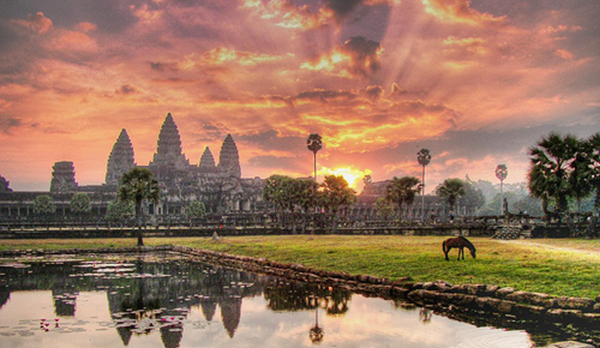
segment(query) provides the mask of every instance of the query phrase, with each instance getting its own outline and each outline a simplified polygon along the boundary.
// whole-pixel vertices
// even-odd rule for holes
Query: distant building
[[[8,186],[8,181],[0,176],[0,218],[25,218],[33,214],[33,200],[40,194],[50,194],[56,202],[58,215],[69,215],[69,199],[75,192],[84,192],[89,194],[92,202],[94,215],[105,215],[108,204],[116,198],[116,191],[122,174],[137,166],[150,169],[161,186],[161,198],[159,203],[148,205],[149,213],[161,218],[178,218],[183,214],[185,206],[193,201],[202,201],[210,212],[218,213],[255,210],[262,205],[263,180],[259,178],[242,178],[238,150],[231,134],[227,135],[222,144],[219,155],[219,161],[217,165],[210,149],[206,147],[198,165],[190,164],[182,150],[182,144],[178,128],[170,112],[165,119],[158,136],[156,152],[151,162],[145,166],[136,165],[133,145],[126,130],[122,129],[108,157],[105,181],[105,185],[89,185],[79,186],[75,179],[75,167],[73,162],[63,161],[54,163],[50,192],[12,192]]]
[[[64,161],[54,163],[52,177],[50,188],[50,192],[57,193],[61,193],[72,192],[76,190],[79,184],[75,180],[75,170],[73,162]]]

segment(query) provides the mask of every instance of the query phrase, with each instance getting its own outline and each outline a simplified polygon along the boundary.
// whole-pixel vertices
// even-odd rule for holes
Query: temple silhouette
[[[228,215],[229,221],[251,224],[265,220],[265,216],[273,211],[273,206],[263,201],[264,180],[260,178],[243,178],[238,149],[232,135],[227,133],[218,154],[218,164],[210,148],[206,147],[197,163],[191,163],[182,150],[182,143],[178,127],[171,113],[167,113],[158,135],[156,151],[147,165],[136,164],[134,146],[126,129],[122,129],[118,135],[107,160],[105,182],[100,185],[79,185],[76,180],[76,168],[74,163],[69,161],[56,162],[53,167],[50,192],[12,192],[8,181],[0,175],[0,221],[21,223],[31,221],[44,221],[46,217],[34,213],[35,199],[42,195],[50,195],[56,211],[49,215],[57,221],[72,219],[76,216],[69,205],[75,193],[81,192],[89,195],[92,211],[86,216],[87,222],[107,221],[108,207],[117,200],[117,187],[122,175],[135,167],[151,170],[160,186],[160,200],[156,203],[149,203],[144,206],[146,215],[150,216],[150,223],[165,224],[188,222],[184,209],[193,202],[202,202],[216,227]],[[357,197],[357,202],[345,209],[343,215],[356,225],[367,220],[380,219],[375,202],[385,196],[386,188],[391,180],[372,182],[370,176],[365,176],[363,191]],[[448,216],[448,207],[440,197],[428,195],[424,199],[424,210],[417,203],[411,207],[413,216],[424,216],[432,220],[436,217]],[[463,215],[472,214],[474,208],[466,202],[458,202],[456,209]],[[117,222],[129,223],[123,219]]]
[[[134,147],[126,129],[121,130],[108,157],[106,169],[105,183],[101,185],[78,185],[75,176],[76,172],[75,163],[68,161],[57,161],[53,167],[49,193],[53,199],[58,215],[67,215],[70,209],[69,202],[74,193],[83,192],[89,195],[93,208],[91,214],[98,216],[104,216],[110,203],[116,200],[116,192],[121,176],[134,167],[146,168],[152,171],[161,189],[160,202],[146,206],[148,213],[156,218],[167,219],[182,215],[185,207],[192,201],[200,201],[204,203],[208,213],[221,213],[257,210],[263,206],[262,200],[263,180],[259,178],[243,178],[237,146],[231,134],[227,134],[220,149],[217,164],[209,146],[206,147],[198,163],[191,163],[182,150],[182,143],[178,127],[172,115],[168,112],[158,135],[156,151],[151,162],[146,165],[136,165]],[[9,187],[9,183],[5,178],[0,176],[0,193],[3,197],[0,207],[0,217],[11,219],[24,219],[33,215],[33,200],[44,192],[13,192]]]
[[[255,205],[262,201],[262,194],[263,182],[260,178],[248,179],[242,178],[242,174],[237,146],[231,134],[227,135],[222,144],[219,154],[219,163],[215,165],[215,160],[209,147],[205,148],[198,164],[191,164],[182,151],[182,144],[178,128],[170,112],[165,118],[158,137],[157,148],[152,161],[146,166],[136,165],[134,157],[134,149],[126,130],[122,130],[113,147],[108,159],[105,186],[110,190],[115,190],[122,175],[134,167],[146,168],[152,171],[161,188],[161,202],[152,208],[157,215],[170,214],[176,215],[181,213],[183,207],[190,202],[196,200],[202,201],[210,212],[253,210]]]

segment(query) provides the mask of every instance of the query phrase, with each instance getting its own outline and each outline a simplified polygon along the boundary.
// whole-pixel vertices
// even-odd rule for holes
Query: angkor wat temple
[[[75,167],[73,162],[66,161],[56,162],[53,169],[50,193],[56,206],[58,214],[64,215],[69,209],[69,202],[75,192],[85,192],[91,197],[94,215],[105,215],[108,204],[116,199],[116,189],[122,174],[134,167],[147,168],[153,172],[161,188],[161,198],[159,203],[148,205],[149,213],[158,216],[177,216],[182,214],[184,207],[194,200],[204,202],[208,212],[219,213],[254,210],[262,204],[263,180],[257,177],[252,179],[242,178],[238,150],[232,136],[228,134],[222,144],[219,154],[219,161],[217,165],[210,149],[206,147],[198,164],[191,164],[182,151],[182,144],[178,128],[170,112],[164,121],[158,137],[156,152],[148,165],[136,165],[133,145],[126,130],[122,129],[108,157],[105,181],[104,185],[93,185],[79,186],[75,179]],[[44,192],[14,192],[8,188],[8,181],[2,177],[4,189],[0,189],[0,217],[24,218],[33,214],[33,200]]]
[[[191,164],[182,151],[182,145],[178,128],[170,112],[164,121],[158,137],[157,148],[152,161],[146,166],[137,166],[150,169],[161,186],[161,201],[156,208],[155,213],[159,215],[168,214],[180,214],[183,207],[193,201],[198,200],[203,202],[209,211],[216,212],[247,210],[253,210],[256,204],[262,201],[263,182],[260,178],[248,179],[242,178],[238,150],[232,136],[228,134],[222,144],[219,155],[219,162],[217,166],[210,148],[206,147],[198,165]],[[115,190],[121,175],[135,166],[133,146],[125,129],[123,129],[114,145],[108,160],[106,178],[106,186]]]

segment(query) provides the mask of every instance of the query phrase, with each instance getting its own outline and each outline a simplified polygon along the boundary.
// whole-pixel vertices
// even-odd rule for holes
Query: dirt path
[[[593,259],[600,260],[600,250],[592,249],[583,249],[565,246],[558,246],[536,241],[528,240],[497,240],[497,242],[505,244],[515,244],[520,245],[558,252],[567,253],[588,257]]]

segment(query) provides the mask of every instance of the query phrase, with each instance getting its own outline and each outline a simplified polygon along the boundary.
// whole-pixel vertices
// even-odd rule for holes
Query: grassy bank
[[[145,238],[146,245],[181,245],[256,257],[262,257],[285,263],[299,263],[310,267],[347,272],[351,274],[366,274],[394,279],[408,276],[414,281],[444,280],[454,284],[469,283],[482,283],[513,287],[522,290],[547,293],[553,295],[578,296],[593,298],[600,294],[600,240],[589,241],[577,240],[539,240],[504,242],[483,238],[470,238],[478,249],[475,261],[468,254],[465,261],[456,262],[456,250],[451,250],[451,261],[444,261],[441,244],[445,237],[363,236],[255,236],[251,237],[226,237],[216,243],[210,238]],[[109,240],[90,239],[86,240],[54,240],[18,241],[6,240],[1,242],[0,250],[117,247],[135,246],[135,239]]]

